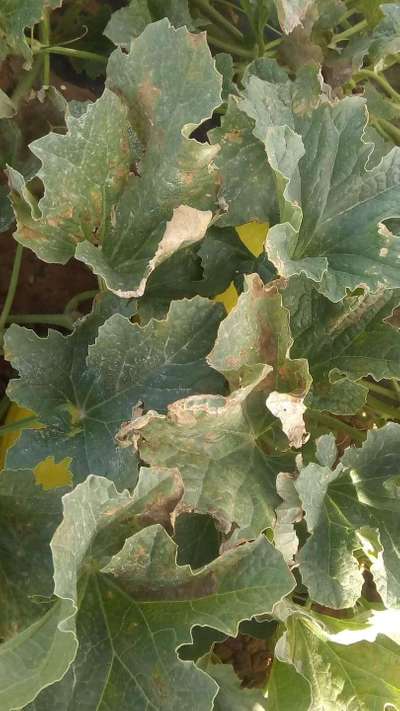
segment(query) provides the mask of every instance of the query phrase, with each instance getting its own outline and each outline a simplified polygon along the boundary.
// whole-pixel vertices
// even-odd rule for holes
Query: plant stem
[[[30,71],[24,71],[21,76],[21,78],[13,92],[11,96],[11,99],[15,107],[17,108],[22,99],[29,93],[31,89],[37,78],[42,66],[41,58],[37,57],[34,60],[33,65]]]
[[[390,136],[390,140],[396,144],[400,145],[400,129],[395,126],[390,122],[383,118],[379,118],[379,123],[385,132]]]
[[[40,40],[42,44],[46,46],[46,47],[50,45],[50,13],[49,8],[44,8],[42,21],[39,27]],[[47,53],[43,55],[43,84],[49,87],[50,83],[50,55]]]
[[[398,396],[391,391],[387,388],[374,382],[363,380],[362,383],[364,385],[370,390],[379,394],[387,398],[398,402]]]
[[[65,307],[65,313],[67,314],[70,312],[75,311],[80,303],[87,300],[92,299],[98,294],[98,290],[89,290],[77,294],[69,300]]]
[[[88,51],[84,50],[79,50],[68,47],[58,46],[51,46],[47,47],[42,47],[38,50],[38,54],[47,54],[45,53],[63,55],[76,59],[84,59],[105,64],[108,62],[108,58],[102,55]]]
[[[370,79],[374,81],[379,84],[384,91],[392,98],[397,102],[400,102],[400,95],[390,84],[385,78],[376,72],[368,69],[362,69],[352,78],[357,84],[364,79]]]
[[[237,28],[228,20],[215,8],[210,4],[208,0],[192,0],[194,5],[211,19],[218,25],[222,28],[232,37],[241,41],[243,40],[243,36],[240,30]]]
[[[34,414],[34,416],[29,416],[16,421],[7,425],[0,426],[0,436],[9,432],[17,431],[26,427],[31,424],[39,422],[37,418]]]
[[[13,266],[7,294],[3,308],[0,317],[0,333],[3,331],[7,321],[14,299],[17,286],[22,261],[23,247],[18,242],[17,244]]]
[[[367,28],[368,25],[367,20],[364,19],[342,32],[338,34],[333,35],[332,43],[337,44],[340,42],[348,39],[359,32]]]
[[[7,323],[30,324],[38,324],[58,326],[69,330],[73,330],[73,321],[70,316],[63,314],[10,314],[7,319]]]
[[[391,383],[393,389],[396,393],[397,395],[397,399],[400,400],[400,386],[398,381],[396,380],[392,380]]]
[[[272,49],[278,46],[282,43],[282,38],[278,38],[274,40],[265,44],[265,51],[267,52]]]
[[[379,119],[378,119],[371,115],[370,118],[370,123],[377,131],[382,137],[385,141],[393,142],[391,137],[385,130],[381,125]]]
[[[396,420],[400,419],[400,404],[397,408],[385,403],[380,400],[368,394],[367,404],[373,411],[387,419],[391,419],[392,418]]]
[[[241,47],[234,44],[218,38],[214,36],[208,31],[207,32],[208,41],[214,46],[227,52],[240,57],[251,60],[255,58],[254,52]]]
[[[322,424],[336,431],[341,431],[350,435],[355,442],[364,442],[366,438],[366,434],[362,431],[355,428],[331,415],[323,413],[315,413],[311,411],[308,414],[308,418],[312,421],[314,421],[318,424]]]

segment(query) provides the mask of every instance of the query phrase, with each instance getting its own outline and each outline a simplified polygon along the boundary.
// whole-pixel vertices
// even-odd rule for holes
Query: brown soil
[[[265,686],[268,678],[273,660],[273,653],[268,647],[268,641],[262,639],[258,639],[246,634],[240,634],[235,638],[228,638],[223,642],[215,644],[214,648],[214,652],[221,662],[231,664],[235,672],[241,681],[241,686],[249,688],[257,687],[261,688]]]
[[[83,291],[97,288],[97,282],[95,278],[82,263],[72,260],[66,265],[48,264],[39,260],[28,248],[23,251],[23,258],[18,286],[11,313],[18,314],[34,313],[39,314],[45,313],[50,314],[63,312],[66,304],[72,296]],[[9,232],[0,236],[0,311],[3,306],[11,274],[16,246],[16,242]],[[9,378],[11,374],[11,367],[1,358],[0,363],[0,397],[3,395]],[[39,333],[46,333],[46,327],[35,326],[35,330]]]

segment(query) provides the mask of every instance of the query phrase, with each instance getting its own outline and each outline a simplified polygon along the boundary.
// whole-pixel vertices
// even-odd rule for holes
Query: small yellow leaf
[[[236,304],[238,299],[238,293],[232,281],[227,289],[222,293],[213,298],[215,302],[223,303],[228,314]]]
[[[4,469],[6,454],[9,448],[12,447],[21,434],[21,430],[9,432],[0,437],[0,470]],[[14,423],[20,420],[34,415],[35,413],[14,403],[12,403],[9,408],[4,424],[9,425]],[[36,424],[30,425],[31,428],[38,428],[42,426],[38,422],[37,426]]]
[[[267,223],[250,222],[235,228],[242,242],[253,255],[257,257],[263,252],[269,226]],[[238,293],[232,281],[231,283],[223,293],[217,295],[213,300],[216,302],[223,303],[228,314],[233,309],[237,302],[238,298]]]
[[[69,467],[73,458],[67,457],[56,464],[54,457],[49,456],[36,466],[33,471],[37,484],[39,484],[45,489],[49,489],[72,484],[72,476]]]
[[[265,223],[251,222],[237,227],[235,228],[243,244],[257,257],[263,253],[269,225]]]

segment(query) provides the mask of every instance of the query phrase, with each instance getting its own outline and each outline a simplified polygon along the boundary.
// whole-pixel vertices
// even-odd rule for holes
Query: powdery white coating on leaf
[[[288,438],[290,446],[299,448],[308,440],[309,436],[307,432],[303,416],[307,408],[304,404],[304,398],[294,396],[287,393],[281,393],[274,391],[267,396],[266,405],[273,415],[279,418],[282,424],[282,428]]]

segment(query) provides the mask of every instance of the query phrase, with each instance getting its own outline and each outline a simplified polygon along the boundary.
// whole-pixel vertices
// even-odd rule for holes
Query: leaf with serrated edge
[[[308,707],[300,707],[301,711],[347,711],[351,708],[360,711],[381,711],[390,706],[398,708],[400,701],[400,687],[398,671],[400,660],[400,646],[382,634],[376,637],[373,645],[367,641],[360,641],[351,645],[351,637],[346,639],[347,626],[352,620],[338,620],[299,612],[289,616],[286,622],[287,631],[279,641],[276,650],[278,658],[285,662],[293,664],[296,669],[309,683],[312,701]],[[334,624],[337,634],[329,634],[329,628]],[[339,630],[343,631],[343,641],[339,642]]]
[[[311,534],[297,556],[303,580],[308,587],[311,598],[321,604],[333,608],[344,608],[353,606],[362,592],[363,576],[353,552],[363,547],[366,555],[372,557],[372,571],[376,571],[376,586],[387,606],[400,606],[400,559],[396,544],[400,533],[399,522],[400,502],[396,485],[399,474],[400,436],[400,425],[390,423],[379,430],[370,432],[361,449],[348,449],[336,469],[332,470],[327,463],[318,464],[312,463],[302,469],[295,483],[304,511],[308,529]],[[320,462],[331,460],[332,443],[329,437],[324,437],[317,441],[317,456]],[[377,536],[379,541],[378,551],[371,550]]]
[[[179,660],[176,652],[178,647],[191,641],[191,629],[195,624],[210,625],[228,635],[235,635],[241,620],[256,614],[265,614],[293,588],[294,582],[279,553],[262,537],[226,553],[194,574],[188,566],[176,566],[176,547],[164,528],[158,524],[142,529],[141,502],[135,502],[127,493],[117,494],[112,483],[97,477],[90,477],[64,499],[64,520],[55,535],[52,544],[57,595],[70,600],[76,612],[76,632],[79,643],[78,653],[68,673],[60,683],[44,690],[32,707],[38,711],[53,709],[63,702],[67,706],[117,710],[148,705],[155,708],[209,711],[218,688],[211,678],[192,663]],[[142,470],[143,478],[151,475],[151,470]],[[121,548],[121,542],[131,529],[131,533]]]
[[[63,667],[71,650],[70,642],[75,649],[74,641],[65,634],[65,643],[52,647],[47,642],[60,620],[58,608],[49,611],[49,600],[53,591],[53,568],[50,547],[51,537],[62,519],[61,497],[65,490],[45,491],[35,483],[35,478],[30,470],[2,471],[0,478],[0,529],[1,571],[0,576],[1,598],[0,627],[0,706],[3,711],[22,707],[31,700],[41,687],[63,676]]]
[[[221,127],[215,128],[208,134],[212,144],[220,145],[220,150],[215,159],[215,164],[221,176],[221,186],[218,197],[222,214],[218,219],[218,225],[239,225],[253,221],[273,223],[277,221],[278,213],[278,208],[275,190],[274,173],[265,159],[265,151],[263,143],[253,135],[254,122],[239,109],[236,97],[231,96],[228,101],[227,110],[221,121]]]
[[[294,360],[290,359],[290,351],[293,341],[291,337],[289,325],[289,313],[282,305],[282,298],[278,290],[279,282],[273,282],[265,286],[258,275],[254,274],[245,277],[245,289],[239,298],[238,302],[221,324],[214,347],[207,361],[217,370],[225,375],[233,389],[252,381],[259,373],[261,365],[270,365],[273,369],[264,384],[264,391],[267,396],[266,404],[269,410],[280,420],[291,445],[299,448],[306,439],[305,427],[303,417],[305,409],[303,402],[311,383],[307,362],[303,359]],[[235,351],[232,355],[232,343],[235,343]]]
[[[266,247],[269,257],[282,276],[304,273],[316,283],[318,290],[334,302],[340,301],[348,290],[364,285],[371,291],[400,286],[400,238],[394,235],[382,224],[383,220],[399,216],[400,192],[400,148],[394,148],[371,170],[364,169],[373,146],[364,143],[362,138],[367,119],[364,99],[350,96],[332,105],[325,100],[316,108],[309,104],[309,113],[302,116],[296,113],[294,98],[298,82],[270,83],[252,75],[248,81],[245,96],[239,106],[255,120],[254,134],[264,142],[269,161],[276,174],[281,204],[281,223],[270,229]]]
[[[180,507],[214,516],[223,531],[229,532],[234,524],[234,537],[242,539],[255,536],[270,524],[274,517],[273,511],[278,502],[275,486],[276,469],[282,462],[281,458],[265,453],[261,444],[256,441],[269,426],[272,419],[265,406],[265,396],[262,391],[262,382],[271,370],[266,366],[254,383],[234,392],[228,397],[204,395],[187,398],[170,405],[166,416],[153,411],[134,419],[131,424],[131,439],[139,451],[141,459],[152,465],[179,466],[185,486],[185,493]]]
[[[24,69],[29,69],[32,63],[32,52],[26,40],[25,31],[26,27],[32,28],[35,24],[41,20],[45,6],[53,8],[59,7],[63,0],[1,0],[0,7],[0,35],[1,39],[0,48],[0,63],[9,55],[20,55],[25,59]]]
[[[186,26],[193,30],[194,24],[189,13],[188,0],[131,0],[127,7],[123,7],[115,11],[112,15],[105,29],[104,33],[116,46],[117,44],[128,49],[133,37],[139,36],[143,31],[147,25],[164,17],[168,18],[174,27]]]
[[[36,412],[45,429],[25,430],[16,445],[8,452],[7,467],[14,469],[32,466],[51,454],[58,461],[68,456],[72,459],[71,470],[77,483],[93,472],[110,477],[124,486],[134,486],[137,467],[135,455],[131,449],[118,447],[114,437],[124,421],[131,419],[133,408],[140,402],[147,408],[165,409],[168,404],[184,395],[202,391],[225,392],[224,379],[207,365],[205,358],[213,343],[223,311],[222,307],[200,297],[173,303],[165,320],[151,321],[143,327],[130,322],[126,316],[134,310],[130,304],[109,294],[105,301],[124,313],[98,313],[96,306],[93,313],[77,324],[73,334],[66,337],[52,330],[46,339],[40,338],[32,331],[13,325],[6,334],[5,345],[8,358],[20,374],[20,378],[11,382],[8,392],[12,399]]]
[[[219,147],[200,143],[188,137],[196,126],[209,117],[221,101],[222,78],[217,72],[204,35],[193,35],[184,28],[174,30],[166,19],[148,26],[141,36],[132,42],[129,55],[117,49],[110,57],[107,73],[107,85],[127,103],[132,124],[144,148],[144,155],[137,167],[137,175],[131,175],[116,208],[113,227],[105,236],[99,249],[87,241],[78,245],[76,255],[104,278],[110,289],[124,296],[142,296],[147,279],[156,266],[171,254],[161,246],[166,239],[165,230],[174,231],[174,250],[199,240],[204,234],[216,201],[217,179],[212,163]],[[192,211],[185,223],[185,229],[176,229],[174,209],[184,210],[186,205]],[[205,227],[202,235],[199,229],[199,222]]]
[[[283,303],[290,313],[290,326],[294,341],[291,352],[293,357],[307,357],[313,381],[311,389],[304,402],[314,410],[326,410],[338,414],[351,414],[360,410],[365,402],[368,391],[361,381],[363,377],[371,376],[377,381],[384,379],[400,378],[400,334],[398,328],[391,326],[388,320],[400,301],[400,292],[382,289],[374,294],[364,293],[358,296],[348,296],[339,303],[333,303],[318,292],[313,283],[302,275],[291,278],[287,284],[283,283],[281,291]]]
[[[121,99],[107,89],[79,118],[67,113],[66,120],[68,131],[66,135],[50,133],[30,144],[30,150],[41,160],[42,166],[37,174],[45,186],[45,192],[38,204],[16,170],[9,169],[11,195],[17,221],[17,230],[14,236],[23,245],[30,248],[44,261],[64,263],[74,256],[77,244],[83,240],[101,242],[111,226],[112,211],[128,177],[130,168],[130,158],[127,110]]]

